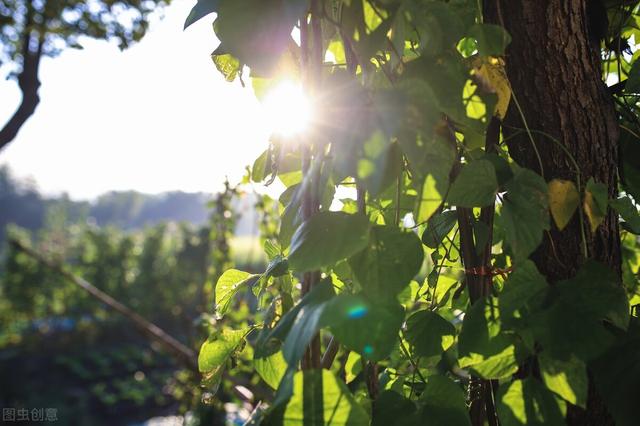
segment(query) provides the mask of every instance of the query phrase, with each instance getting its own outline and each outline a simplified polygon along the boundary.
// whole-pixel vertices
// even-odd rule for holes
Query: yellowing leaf
[[[559,230],[564,229],[571,219],[579,205],[579,194],[573,182],[568,180],[554,179],[548,183],[548,188],[550,208],[552,216]]]
[[[594,232],[597,228],[604,220],[604,214],[600,212],[594,200],[593,196],[590,192],[586,192],[584,202],[584,208],[591,227],[591,231]]]
[[[503,119],[507,111],[510,102],[511,92],[510,84],[504,68],[504,60],[500,58],[492,57],[483,60],[479,58],[474,62],[476,69],[476,75],[486,88],[497,95],[498,99],[494,113],[498,118]]]
[[[592,232],[594,232],[603,221],[605,217],[607,208],[607,189],[605,185],[601,183],[597,183],[591,178],[587,183],[584,199],[584,209],[590,223]]]

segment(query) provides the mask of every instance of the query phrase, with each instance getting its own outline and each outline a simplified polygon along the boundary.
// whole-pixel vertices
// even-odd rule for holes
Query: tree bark
[[[601,78],[600,45],[595,30],[589,28],[588,0],[485,0],[483,10],[485,22],[501,25],[510,33],[512,40],[506,52],[506,69],[514,96],[504,121],[503,132],[511,155],[518,164],[541,173],[547,181],[556,178],[580,182],[582,190],[590,177],[607,185],[610,199],[617,195],[618,136],[619,132],[613,102]],[[585,260],[580,215],[576,213],[568,226],[561,232],[554,225],[532,258],[541,272],[551,284],[573,276]],[[617,216],[609,209],[603,223],[592,234],[586,222],[583,227],[589,257],[605,263],[620,275],[621,258]],[[567,419],[569,424],[582,425],[613,425],[612,419],[591,385],[586,411],[575,407],[570,408]],[[574,162],[579,166],[579,176],[576,172]]]
[[[16,111],[0,131],[0,151],[8,145],[17,135],[21,128],[29,118],[33,115],[40,100],[38,93],[40,82],[38,76],[39,66],[43,48],[44,40],[42,36],[33,36],[29,25],[26,25],[22,46],[22,54],[23,60],[22,69],[18,77],[18,84],[22,94],[22,99],[20,104]],[[35,50],[30,49],[34,38],[37,43]],[[31,19],[27,15],[28,23]]]

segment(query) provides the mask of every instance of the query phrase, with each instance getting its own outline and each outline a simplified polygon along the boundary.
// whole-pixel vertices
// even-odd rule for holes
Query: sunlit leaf
[[[502,120],[505,116],[511,100],[511,88],[504,66],[504,61],[500,58],[490,57],[488,58],[479,58],[474,64],[476,68],[476,77],[480,79],[485,89],[497,95],[497,102],[495,107],[494,114]]]
[[[229,308],[233,297],[242,289],[251,285],[259,279],[260,275],[251,274],[234,269],[230,269],[225,271],[216,284],[215,290],[216,312],[220,315],[224,315]]]
[[[251,329],[247,328],[242,330],[235,330],[225,329],[212,333],[206,341],[201,346],[198,357],[198,369],[203,375],[203,382],[208,386],[215,391],[222,377],[223,372],[227,362],[231,358],[238,348],[244,342],[244,338]]]
[[[362,360],[360,354],[356,352],[352,351],[349,354],[345,363],[345,381],[347,384],[353,381],[362,370]]]
[[[255,358],[253,364],[256,371],[263,380],[273,389],[277,389],[287,369],[288,365],[280,350],[270,355],[262,358]]]
[[[552,393],[544,388],[536,379],[530,378],[522,380],[515,380],[510,385],[501,386],[497,396],[496,406],[501,425],[505,426],[532,425],[565,425],[564,418],[566,411],[566,404]]]
[[[555,359],[544,355],[544,351],[538,358],[542,379],[547,388],[561,397],[569,403],[585,408],[587,400],[588,380],[586,364],[575,356],[566,361]]]
[[[367,426],[370,422],[368,414],[356,400],[344,383],[328,370],[306,370],[295,373],[293,380],[293,394],[285,410],[283,418],[283,425],[290,426],[314,425],[355,426]]]
[[[220,73],[224,76],[226,81],[231,82],[235,80],[241,70],[241,65],[238,59],[229,54],[220,54],[222,55],[213,54],[212,59],[216,67]]]
[[[459,361],[460,367],[468,367],[481,376],[488,379],[497,379],[509,376],[515,373],[518,369],[519,362],[524,354],[519,354],[515,339],[511,335],[501,332],[501,325],[498,317],[499,313],[496,299],[482,299],[475,302],[465,316],[459,338],[458,349],[460,357]]]

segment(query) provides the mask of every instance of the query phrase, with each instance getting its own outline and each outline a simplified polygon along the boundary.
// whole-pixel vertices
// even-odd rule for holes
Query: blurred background
[[[49,419],[61,424],[242,424],[243,399],[252,398],[238,385],[235,394],[222,389],[213,403],[200,393],[198,373],[164,347],[161,339],[149,338],[140,327],[22,248],[30,247],[44,259],[81,278],[155,324],[195,353],[216,320],[211,317],[213,285],[226,267],[261,273],[265,263],[260,240],[274,234],[277,205],[272,199],[279,190],[254,187],[244,175],[246,165],[266,149],[270,130],[251,89],[225,81],[209,58],[218,43],[211,27],[213,15],[183,31],[183,22],[196,1],[108,0],[0,0],[0,145],[0,401],[4,421],[38,422]],[[240,321],[252,302],[250,293],[228,321]],[[242,359],[233,371],[242,373]]]

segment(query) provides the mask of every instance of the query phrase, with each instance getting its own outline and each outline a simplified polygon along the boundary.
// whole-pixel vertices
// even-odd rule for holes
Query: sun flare
[[[285,137],[290,137],[298,135],[307,130],[311,122],[312,110],[312,106],[310,101],[299,84],[289,81],[283,81],[271,90],[267,95],[264,102],[264,106],[266,113],[269,127],[273,133]]]

